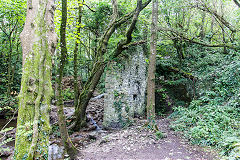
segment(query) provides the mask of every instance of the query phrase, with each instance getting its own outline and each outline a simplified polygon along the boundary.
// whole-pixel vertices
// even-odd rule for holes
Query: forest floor
[[[220,159],[216,151],[213,150],[208,147],[202,147],[195,145],[193,145],[185,138],[181,134],[174,131],[169,127],[171,120],[166,117],[158,117],[156,123],[160,131],[164,134],[164,138],[161,139],[157,138],[156,134],[151,130],[147,129],[147,120],[133,119],[133,123],[129,126],[123,129],[107,130],[99,130],[97,131],[95,126],[91,122],[89,119],[88,128],[84,130],[86,131],[79,134],[80,133],[74,133],[71,137],[76,146],[81,149],[81,157],[78,159],[87,159],[91,160],[96,159],[106,159],[110,160],[117,159],[147,159],[154,160],[152,159],[165,160],[215,160]],[[92,98],[90,102],[87,110],[87,114],[101,127],[102,127],[104,98],[101,95],[100,98]],[[75,137],[86,134],[83,141],[73,138]],[[95,92],[95,97],[100,97],[96,94]],[[80,142],[82,143],[75,143]]]
[[[156,121],[159,128],[166,136],[165,138],[159,139],[156,137],[154,133],[144,127],[143,127],[147,120],[136,121],[132,126],[122,130],[117,130],[109,132],[105,131],[95,131],[93,135],[98,138],[94,142],[86,146],[82,150],[82,159],[110,159],[145,159],[172,160],[214,160],[219,159],[216,153],[212,150],[208,148],[204,148],[197,146],[192,145],[185,139],[180,135],[175,132],[169,128],[169,120],[166,118],[162,119]]]
[[[97,130],[91,122],[88,123],[88,128],[83,129],[79,132],[75,132],[71,134],[71,138],[76,147],[80,150],[81,157],[80,155],[77,159],[86,159],[90,160],[99,159],[107,159],[111,160],[116,159],[145,159],[172,160],[213,160],[220,159],[215,152],[209,148],[203,148],[195,145],[191,145],[189,141],[184,138],[181,134],[177,133],[170,129],[170,120],[167,118],[157,119],[156,123],[158,126],[160,131],[164,133],[164,138],[160,139],[157,138],[155,133],[145,127],[147,120],[141,120],[135,119],[132,125],[123,129],[105,130]],[[98,99],[92,99],[88,108],[88,114],[90,114],[97,123],[101,124],[102,120],[103,102],[103,97]],[[49,160],[58,160],[63,159],[64,154],[61,155],[62,149],[60,145],[60,138],[53,134],[50,141],[52,147]],[[52,106],[51,119],[51,123],[56,123],[56,107]],[[74,109],[71,107],[65,107],[65,113],[69,118],[73,113]],[[5,157],[1,157],[0,155],[0,159],[7,159],[11,160],[13,156]],[[14,149],[12,144],[10,156],[12,154]],[[13,132],[10,133],[14,134]]]
[[[164,134],[164,138],[161,139],[157,138],[156,134],[151,130],[147,129],[146,125],[147,121],[145,120],[133,119],[133,123],[129,126],[125,128],[121,129],[107,130],[96,130],[96,126],[93,125],[91,119],[89,119],[88,128],[83,129],[82,131],[73,133],[71,136],[73,143],[79,148],[81,155],[78,159],[86,159],[90,160],[97,159],[107,159],[111,160],[116,159],[145,159],[172,160],[213,160],[220,159],[215,151],[209,148],[205,148],[195,145],[191,145],[189,141],[180,134],[175,132],[169,127],[170,123],[170,119],[162,117],[157,120],[156,123],[160,131]],[[103,105],[104,103],[102,95],[100,98],[92,98],[89,105],[87,110],[87,114],[101,127],[103,116]],[[96,93],[94,97],[99,97]]]
[[[203,148],[195,145],[191,145],[189,141],[184,138],[181,134],[177,133],[170,129],[170,120],[167,118],[161,118],[156,121],[160,131],[164,133],[165,137],[159,140],[154,132],[146,128],[146,120],[141,120],[135,119],[132,125],[123,129],[105,130],[96,130],[96,127],[89,120],[88,127],[78,132],[71,133],[71,138],[74,144],[79,150],[81,155],[77,159],[86,159],[90,160],[97,159],[107,159],[111,160],[116,159],[143,159],[174,160],[213,160],[220,159],[215,152],[209,148]],[[101,126],[103,114],[103,97],[96,99],[92,99],[87,111],[88,115],[91,115],[92,119]],[[50,139],[51,145],[52,146],[49,160],[58,160],[63,159],[64,154],[61,155],[62,149],[60,145],[60,137],[53,134]],[[51,122],[53,124],[57,122],[56,107],[52,105]],[[65,107],[65,116],[70,117],[74,112],[74,107]],[[9,155],[12,155],[14,149],[12,144]],[[11,156],[5,158],[0,156],[0,158],[12,160]],[[65,103],[69,105],[69,102]]]
[[[103,119],[103,110],[104,100],[103,95],[99,96],[97,92],[91,100],[87,109],[88,121],[88,127],[78,132],[71,133],[71,138],[73,143],[79,150],[79,159],[87,159],[91,160],[98,159],[107,159],[111,160],[116,159],[147,159],[154,160],[152,159],[165,160],[215,160],[220,159],[215,151],[209,148],[205,148],[193,145],[180,134],[175,132],[169,127],[170,123],[170,119],[166,118],[159,118],[156,123],[160,131],[164,134],[164,138],[161,139],[157,138],[156,133],[146,128],[146,120],[134,119],[132,124],[126,128],[120,129],[109,130],[97,129],[96,124],[101,128]],[[49,156],[49,160],[60,160],[68,157],[63,152],[63,148],[61,144],[59,133],[56,128],[50,137]],[[65,105],[64,112],[69,123],[74,112],[73,101],[65,101]],[[14,141],[3,147],[10,147],[10,152],[0,153],[0,160],[6,159],[11,160],[14,149]],[[57,125],[57,107],[53,105],[51,106],[50,121],[54,129]],[[7,133],[8,137],[15,138],[16,129],[15,129]],[[0,128],[2,128],[9,120],[0,119]],[[16,128],[16,119],[9,123],[8,127],[12,126]],[[69,80],[65,81],[71,84]]]

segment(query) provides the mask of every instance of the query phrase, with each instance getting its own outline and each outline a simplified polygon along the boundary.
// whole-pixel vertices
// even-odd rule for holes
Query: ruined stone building
[[[145,102],[146,78],[147,78],[146,73],[146,62],[142,47],[135,47],[126,51],[127,58],[121,61],[121,63],[117,62],[112,62],[108,67],[106,75],[105,83],[105,87],[106,91],[105,90],[104,105],[104,118],[103,123],[104,127],[116,128],[125,126],[128,123],[135,117],[138,117],[144,115],[145,109]]]

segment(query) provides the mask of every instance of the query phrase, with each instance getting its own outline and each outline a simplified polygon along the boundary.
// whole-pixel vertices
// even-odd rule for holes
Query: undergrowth
[[[238,52],[230,51],[228,55],[226,55],[217,50],[211,51],[202,49],[202,53],[196,52],[196,47],[193,47],[187,51],[191,52],[181,67],[184,70],[191,73],[198,78],[195,87],[197,94],[188,107],[176,106],[173,113],[168,117],[173,119],[171,124],[171,128],[184,134],[192,143],[205,146],[212,146],[220,149],[223,159],[240,160],[240,102],[239,98],[240,94],[240,60]],[[167,60],[170,65],[174,66],[174,63],[171,64],[171,60]]]
[[[214,146],[222,149],[221,155],[230,157],[235,159],[240,158],[240,145],[239,147],[240,141],[240,126],[239,122],[240,118],[240,109],[236,109],[235,107],[229,106],[225,106],[209,105],[193,107],[191,103],[190,108],[183,108],[181,107],[175,108],[175,112],[169,117],[176,120],[170,125],[174,130],[183,132],[183,133],[192,143],[200,145]]]
[[[0,156],[1,154],[1,153],[5,152],[9,152],[10,151],[9,147],[6,146],[6,144],[14,140],[12,138],[8,138],[7,136],[7,132],[13,130],[13,127],[8,127],[10,128],[1,129],[0,132]]]

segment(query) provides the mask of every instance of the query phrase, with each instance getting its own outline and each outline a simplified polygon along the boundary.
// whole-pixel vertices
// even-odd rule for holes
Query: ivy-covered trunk
[[[54,31],[53,15],[54,11],[54,0],[28,0],[27,16],[23,32],[21,34],[21,38],[23,53],[23,67],[21,89],[19,96],[19,106],[16,137],[14,159],[25,159],[29,160],[36,159],[48,159],[49,134],[50,130],[49,117],[50,104],[52,93],[51,75],[52,61],[51,57],[53,52],[55,51],[57,37]]]
[[[132,40],[132,34],[136,25],[137,20],[140,12],[152,1],[150,0],[149,0],[142,4],[142,0],[138,0],[136,9],[128,14],[122,17],[118,18],[118,7],[117,0],[112,0],[113,12],[110,24],[109,24],[104,33],[102,37],[99,41],[99,46],[97,51],[94,65],[89,78],[85,85],[84,86],[82,91],[79,97],[78,103],[75,109],[75,117],[76,117],[74,126],[74,130],[78,130],[82,127],[86,125],[86,109],[88,104],[97,85],[104,71],[106,64],[113,59],[117,57],[125,50],[129,47],[129,46],[137,44],[136,43],[130,44]],[[130,27],[126,30],[126,34],[124,38],[120,40],[115,49],[114,53],[110,56],[112,58],[108,59],[104,60],[104,56],[107,52],[108,42],[115,30],[130,19],[132,19],[132,21],[129,26]]]

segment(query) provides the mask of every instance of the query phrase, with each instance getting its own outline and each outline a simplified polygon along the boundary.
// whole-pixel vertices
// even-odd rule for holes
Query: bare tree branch
[[[133,42],[128,44],[124,46],[123,47],[124,50],[129,48],[130,47],[140,45],[146,43],[146,41],[142,40],[141,41]]]
[[[180,38],[186,41],[197,44],[202,45],[208,47],[226,47],[231,49],[235,49],[238,47],[233,46],[235,45],[225,43],[217,44],[210,44],[198,41],[197,41],[193,39],[188,38],[185,34],[181,32],[171,28],[167,28],[159,27],[158,30],[161,31],[167,31],[172,33],[176,36],[171,37],[171,39],[180,39]]]
[[[240,8],[240,2],[239,4],[238,0],[233,0],[236,5]]]
[[[84,4],[90,11],[95,12],[97,12],[91,8],[86,4],[84,2]]]
[[[193,7],[195,7],[202,10],[203,11],[210,13],[212,15],[217,19],[230,30],[233,32],[236,32],[237,30],[234,26],[225,19],[224,18],[224,17],[219,15],[216,10],[214,10],[210,8],[203,3],[200,3],[195,6]]]
[[[138,18],[139,14],[151,1],[152,0],[148,0],[146,3],[142,4],[142,0],[138,0],[136,9],[134,14],[133,17],[132,21],[126,33],[126,39],[123,40],[119,42],[115,51],[114,56],[115,57],[116,57],[120,54],[121,54],[122,51],[126,49],[125,45],[129,44],[132,40],[132,32],[134,31]]]

